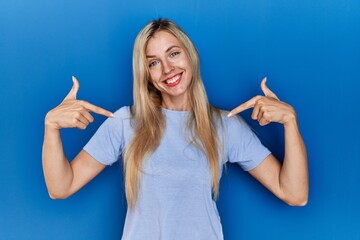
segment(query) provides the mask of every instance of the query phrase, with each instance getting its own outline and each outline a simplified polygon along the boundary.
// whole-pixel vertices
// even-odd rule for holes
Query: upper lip
[[[180,73],[174,74],[174,75],[162,81],[164,82],[173,78],[178,75],[182,74],[182,72]]]

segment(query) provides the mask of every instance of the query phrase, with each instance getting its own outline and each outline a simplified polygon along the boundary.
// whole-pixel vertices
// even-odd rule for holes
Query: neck
[[[187,96],[177,97],[175,97],[163,96],[162,101],[162,107],[163,107],[170,110],[181,111],[186,111],[191,110],[191,105],[189,101]]]

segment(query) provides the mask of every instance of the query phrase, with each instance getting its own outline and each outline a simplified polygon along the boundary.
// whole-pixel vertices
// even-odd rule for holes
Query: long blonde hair
[[[133,87],[134,103],[131,109],[132,121],[134,129],[134,135],[132,140],[125,152],[124,159],[125,191],[128,205],[131,209],[134,206],[140,186],[141,171],[142,161],[159,146],[166,125],[166,121],[161,108],[162,101],[161,94],[152,84],[146,59],[145,52],[148,41],[157,31],[166,31],[174,35],[184,46],[192,65],[193,75],[189,88],[189,100],[192,108],[192,112],[187,125],[193,136],[191,143],[204,152],[208,159],[212,175],[212,190],[215,198],[217,198],[219,190],[219,171],[218,167],[219,147],[219,143],[214,115],[220,115],[218,110],[209,105],[203,83],[200,74],[200,67],[199,58],[197,50],[185,32],[178,26],[170,20],[161,19],[150,22],[139,33],[135,40],[133,52],[133,78],[134,82]]]

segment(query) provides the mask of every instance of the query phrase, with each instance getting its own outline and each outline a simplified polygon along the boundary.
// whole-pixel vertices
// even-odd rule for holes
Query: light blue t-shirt
[[[138,198],[133,209],[128,209],[124,226],[122,239],[127,240],[186,240],[190,239],[203,240],[216,240],[223,239],[222,227],[216,205],[212,197],[212,176],[205,154],[189,143],[189,133],[186,129],[187,117],[190,112],[186,111],[174,111],[163,108],[163,112],[166,119],[166,128],[159,147],[147,158],[143,162],[143,170]],[[222,114],[222,123],[218,119],[218,135],[223,146],[222,155],[219,162],[219,171],[221,176],[223,164],[227,162],[236,162],[246,171],[253,169],[270,153],[268,149],[264,147],[256,136],[242,119],[238,117],[227,118],[225,114]],[[97,160],[106,165],[110,165],[122,158],[123,151],[129,144],[133,135],[133,129],[130,123],[130,107],[124,107],[115,112],[115,118],[110,118],[105,121],[83,149]]]

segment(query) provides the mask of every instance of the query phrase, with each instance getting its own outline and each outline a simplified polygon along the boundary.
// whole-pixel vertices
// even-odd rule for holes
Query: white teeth
[[[176,75],[176,76],[168,80],[166,80],[167,85],[168,84],[171,84],[177,81],[180,77],[180,75]]]

